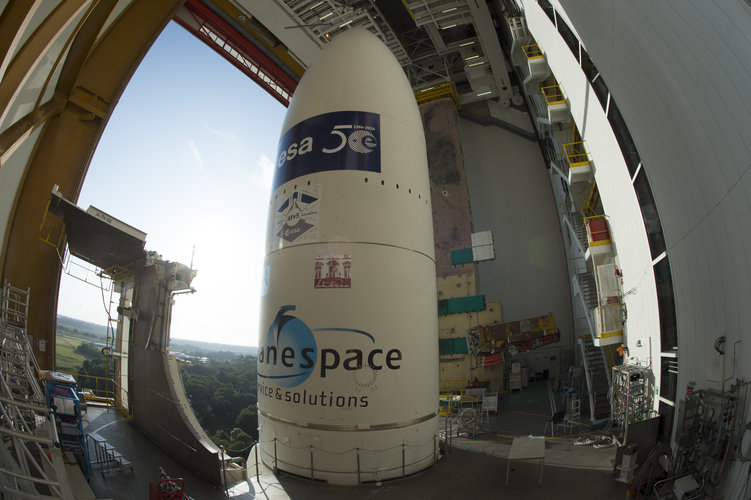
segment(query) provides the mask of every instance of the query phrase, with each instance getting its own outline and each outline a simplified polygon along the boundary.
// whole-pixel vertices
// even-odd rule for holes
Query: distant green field
[[[57,350],[56,354],[57,362],[57,369],[61,371],[72,372],[77,372],[83,362],[86,358],[75,352],[76,347],[83,343],[88,343],[94,341],[91,339],[87,339],[63,333],[58,333],[57,338]]]

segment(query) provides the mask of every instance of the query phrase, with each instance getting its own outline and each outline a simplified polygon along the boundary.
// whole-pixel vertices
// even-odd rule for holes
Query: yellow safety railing
[[[440,393],[439,396],[439,415],[444,416],[452,413],[455,408],[460,405],[460,400],[461,396],[457,394],[451,393]]]
[[[135,274],[131,269],[121,266],[116,265],[109,268],[102,270],[102,274],[110,278],[114,282],[123,281],[129,278]]]
[[[565,103],[566,99],[559,85],[555,84],[540,88],[546,100],[548,105],[551,105]]]
[[[122,405],[122,393],[127,396],[127,392],[118,385],[113,379],[109,378],[71,372],[60,372],[66,373],[74,377],[78,386],[84,394],[86,400],[105,404],[108,406],[118,409],[124,416],[129,417],[127,408]]]
[[[584,218],[584,220],[587,231],[590,246],[594,246],[607,244],[611,242],[609,227],[607,223],[607,219],[605,215],[592,215]],[[597,221],[599,220],[606,221],[602,229],[593,229],[590,223],[592,221]]]
[[[521,47],[522,49],[528,59],[543,58],[544,54],[537,44],[532,44]]]
[[[608,367],[607,365],[608,370],[611,370],[615,364],[615,359],[613,353],[613,349],[614,345],[608,345],[610,346],[606,346],[605,351],[607,359]]]
[[[563,145],[570,168],[571,167],[585,166],[590,164],[590,159],[583,142],[570,142]]]
[[[585,214],[584,215],[589,217],[597,215],[595,209],[597,202],[599,199],[599,193],[596,182],[592,182],[589,186],[589,189],[584,190],[580,200],[581,211]]]
[[[444,97],[450,97],[455,104],[456,110],[461,108],[459,99],[452,82],[449,82],[444,84],[438,85],[424,89],[415,93],[415,96],[418,104],[422,104],[428,102]]]
[[[65,222],[57,216],[52,214],[49,212],[50,200],[48,200],[42,219],[39,230],[39,239],[45,243],[61,251],[62,242],[65,235]]]
[[[462,393],[468,382],[468,379],[456,379],[452,380],[440,380],[440,393]]]
[[[570,143],[576,142],[580,142],[582,139],[576,126],[576,124],[572,119],[570,126],[566,135],[567,138],[565,142]]]

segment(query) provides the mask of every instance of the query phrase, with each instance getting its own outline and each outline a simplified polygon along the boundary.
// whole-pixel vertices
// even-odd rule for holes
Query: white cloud
[[[200,153],[194,141],[192,140],[191,140],[188,145],[192,156],[193,158],[199,166],[203,166],[203,161]]]
[[[262,153],[260,154],[255,166],[256,168],[249,175],[251,182],[261,189],[266,193],[270,192],[272,182],[274,173],[274,163],[268,156]]]
[[[209,128],[209,132],[214,135],[218,137],[225,138],[234,141],[238,140],[238,136],[232,131],[224,130],[219,129]]]

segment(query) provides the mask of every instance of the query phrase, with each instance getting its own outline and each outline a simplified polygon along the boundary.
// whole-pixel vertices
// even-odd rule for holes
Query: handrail
[[[119,410],[126,416],[128,416],[128,410],[122,404],[123,396],[127,398],[128,393],[118,382],[111,378],[72,372],[62,372],[73,376],[81,389],[89,389],[94,391],[94,395],[90,396],[84,393],[87,400],[103,403],[105,403]],[[81,379],[92,379],[96,382],[96,387],[91,387]],[[100,388],[99,382],[104,383],[104,389]]]
[[[541,87],[541,90],[546,100],[548,105],[564,103],[566,99],[559,85],[555,84],[549,86]]]
[[[563,144],[564,150],[565,150],[568,162],[571,167],[583,166],[589,164],[591,161],[583,142],[579,141],[580,142],[571,142]]]
[[[274,469],[278,469],[278,464],[284,464],[291,468],[301,470],[307,469],[304,465],[287,462],[278,456],[277,449],[278,444],[292,451],[309,451],[310,455],[309,468],[305,471],[310,473],[310,480],[315,479],[316,473],[333,474],[357,474],[358,482],[362,482],[361,476],[367,474],[379,474],[401,470],[403,478],[406,469],[424,463],[431,458],[434,466],[438,458],[438,435],[433,435],[421,443],[414,444],[408,443],[399,444],[386,449],[370,450],[359,448],[354,448],[338,452],[331,452],[313,445],[301,446],[291,446],[276,438],[263,442],[258,441],[255,445],[274,443],[273,454],[261,446],[261,453],[274,463]],[[401,449],[401,464],[386,468],[380,468],[374,473],[360,468],[360,455],[366,455],[373,456],[396,451]],[[316,468],[314,460],[314,452],[318,454],[333,455],[351,454],[353,459],[352,470],[335,470]],[[423,448],[432,441],[433,442],[432,451],[409,462],[406,460],[405,449],[410,448]]]
[[[584,218],[590,245],[604,244],[610,241],[610,233],[609,226],[607,222],[607,215],[592,215]],[[604,228],[600,229],[593,229],[590,223],[601,220],[605,222]],[[605,235],[605,237],[601,236]]]
[[[538,44],[531,44],[521,47],[527,59],[531,59],[544,57],[544,53],[540,48]]]

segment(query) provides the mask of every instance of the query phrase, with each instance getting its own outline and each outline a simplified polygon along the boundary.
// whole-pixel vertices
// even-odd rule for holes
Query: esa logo
[[[361,330],[342,328],[320,328],[312,330],[300,319],[287,313],[296,309],[294,305],[287,305],[280,308],[268,330],[264,340],[259,348],[258,361],[258,376],[265,379],[271,379],[279,386],[287,388],[295,387],[306,381],[314,371],[318,371],[320,378],[324,379],[334,371],[343,369],[349,371],[357,370],[367,366],[374,370],[397,370],[401,368],[402,354],[399,349],[391,349],[384,353],[384,349],[376,348],[366,350],[353,348],[342,351],[332,348],[323,348],[319,351],[313,331],[325,331],[366,336],[375,344],[374,336]]]
[[[352,151],[365,154],[371,152],[376,149],[378,143],[374,133],[365,126],[349,124],[351,125],[336,125],[330,130],[328,138],[324,142],[328,147],[324,146],[321,150],[321,153],[328,154],[334,154],[339,152],[347,146]],[[312,137],[308,136],[300,140],[300,142],[294,142],[289,145],[286,150],[281,150],[278,160],[277,167],[282,167],[284,164],[313,151],[314,142]]]
[[[310,117],[295,125],[284,134],[279,143],[272,190],[275,190],[283,184],[301,176],[322,172],[339,170],[381,172],[380,114],[363,111],[336,111]]]

